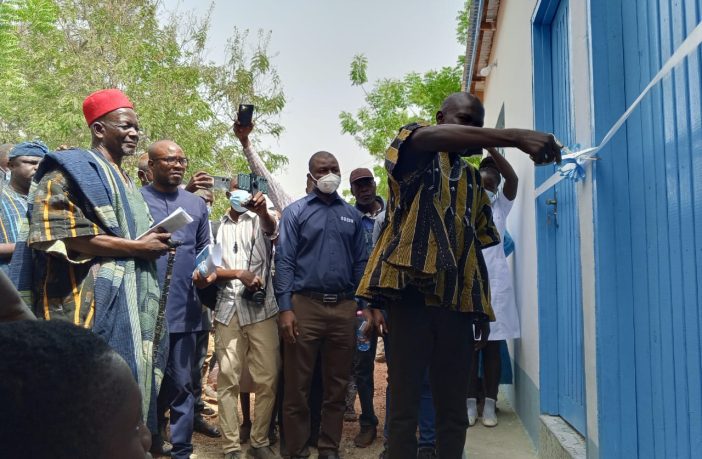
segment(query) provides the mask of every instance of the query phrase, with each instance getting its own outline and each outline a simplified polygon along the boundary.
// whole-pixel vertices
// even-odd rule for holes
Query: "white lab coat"
[[[490,324],[490,330],[489,340],[493,341],[520,338],[520,325],[513,287],[511,272],[504,253],[503,243],[501,241],[498,245],[482,250],[489,276],[492,306],[497,321]],[[507,217],[514,202],[509,200],[500,192],[492,205],[493,219],[501,237],[504,238]]]

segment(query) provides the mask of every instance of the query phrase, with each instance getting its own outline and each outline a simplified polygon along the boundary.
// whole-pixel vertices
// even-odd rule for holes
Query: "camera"
[[[268,183],[266,179],[257,175],[253,173],[248,174],[242,173],[237,174],[237,188],[242,190],[247,191],[253,196],[259,191],[264,194],[268,194]]]
[[[246,289],[245,288],[242,294],[242,298],[253,302],[257,305],[260,306],[264,305],[266,298],[266,294],[264,289],[260,289],[253,291]]]

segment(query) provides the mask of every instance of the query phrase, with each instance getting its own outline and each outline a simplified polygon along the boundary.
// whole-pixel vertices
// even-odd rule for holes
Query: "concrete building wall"
[[[534,183],[534,166],[530,159],[521,151],[508,149],[505,154],[519,177],[519,191],[512,211],[508,219],[508,229],[515,242],[515,253],[512,257],[513,279],[521,323],[522,337],[514,342],[510,349],[514,360],[515,383],[508,393],[533,442],[538,445],[539,425],[539,336],[537,286],[537,258],[535,227],[535,211],[533,195]],[[490,63],[498,62],[487,78],[483,102],[486,110],[486,127],[494,127],[503,105],[505,128],[533,128],[532,56],[531,47],[531,17],[537,0],[502,0]]]

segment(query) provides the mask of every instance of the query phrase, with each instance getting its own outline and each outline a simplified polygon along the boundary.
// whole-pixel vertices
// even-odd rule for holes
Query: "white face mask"
[[[330,173],[314,181],[318,189],[323,193],[327,194],[331,194],[335,192],[338,188],[340,184],[341,180],[340,175]]]

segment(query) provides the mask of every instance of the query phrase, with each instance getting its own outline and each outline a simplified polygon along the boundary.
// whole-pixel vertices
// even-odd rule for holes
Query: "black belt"
[[[344,300],[352,299],[356,296],[354,291],[335,293],[325,293],[307,290],[296,291],[295,293],[303,295],[308,297],[314,300],[320,301],[324,303],[338,303]]]

